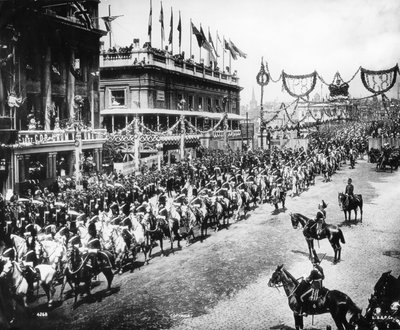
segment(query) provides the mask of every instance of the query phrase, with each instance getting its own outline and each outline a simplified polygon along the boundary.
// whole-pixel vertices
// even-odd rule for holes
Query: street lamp
[[[265,70],[265,68],[263,62],[263,58],[262,56],[261,62],[261,66],[260,70],[257,75],[256,78],[257,83],[261,86],[261,91],[260,112],[260,129],[261,145],[261,149],[263,149],[263,132],[265,128],[264,118],[263,111],[263,99],[264,87],[268,84],[270,79],[268,74]]]

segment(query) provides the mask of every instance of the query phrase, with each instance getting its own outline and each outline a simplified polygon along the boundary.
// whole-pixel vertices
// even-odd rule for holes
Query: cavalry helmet
[[[9,248],[5,250],[2,255],[5,258],[9,258],[10,260],[14,260],[15,258],[15,252],[14,248]]]

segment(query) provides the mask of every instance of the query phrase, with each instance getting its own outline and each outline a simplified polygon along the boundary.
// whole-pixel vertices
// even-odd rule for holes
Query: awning
[[[180,116],[180,115],[196,117],[215,119],[221,119],[224,113],[217,113],[201,111],[176,110],[156,108],[139,108],[135,109],[125,108],[109,108],[107,109],[101,110],[101,115],[124,115],[122,116],[131,115],[163,115]],[[231,113],[228,113],[228,119],[233,120],[245,120],[246,117]]]

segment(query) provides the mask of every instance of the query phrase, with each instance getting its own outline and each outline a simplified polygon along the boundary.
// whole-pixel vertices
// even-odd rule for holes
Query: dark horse
[[[67,266],[64,271],[64,281],[61,288],[60,295],[60,299],[62,299],[62,295],[67,281],[75,293],[74,305],[76,305],[79,292],[79,284],[83,282],[85,285],[85,289],[88,296],[90,296],[91,282],[92,278],[102,272],[107,280],[107,290],[110,290],[114,274],[112,269],[115,269],[115,263],[113,255],[107,251],[101,250],[97,252],[97,261],[94,266],[93,261],[89,253],[82,259],[79,249],[72,245],[68,250],[67,255],[68,261]]]
[[[347,196],[343,193],[338,193],[338,202],[340,207],[343,211],[345,216],[345,221],[351,221],[351,211],[354,210],[355,216],[355,222],[357,219],[357,210],[359,207],[360,211],[360,222],[362,222],[363,208],[363,202],[362,195],[358,194],[353,197],[349,199],[348,203],[346,203],[346,200]],[[348,213],[348,218],[347,216]]]
[[[300,282],[293,276],[281,265],[277,267],[268,283],[268,286],[273,287],[280,285],[282,285],[288,298],[289,307],[294,312],[295,329],[299,330],[303,329],[303,313],[310,315],[315,315],[327,313],[330,313],[336,325],[339,330],[354,329],[351,325],[357,317],[358,319],[361,314],[361,311],[347,295],[337,290],[329,290],[325,288],[320,289],[321,293],[318,299],[318,304],[312,304],[308,301],[302,301],[299,297],[310,288],[310,284],[303,280]],[[352,315],[350,320],[345,319],[348,313]]]
[[[297,213],[291,213],[290,215],[293,228],[297,229],[299,222],[303,228],[303,234],[306,240],[308,246],[310,259],[314,258],[318,261],[318,257],[314,248],[314,239],[319,240],[323,239],[328,238],[329,241],[334,251],[334,263],[338,262],[341,257],[341,247],[340,242],[344,244],[345,240],[341,229],[334,225],[329,224],[325,224],[321,233],[318,238],[317,231],[317,225],[315,221],[301,214]]]

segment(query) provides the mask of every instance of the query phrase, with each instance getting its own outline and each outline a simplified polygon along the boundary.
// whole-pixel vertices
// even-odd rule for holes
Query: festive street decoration
[[[393,87],[396,82],[396,77],[399,70],[398,64],[390,69],[377,71],[368,70],[361,67],[361,79],[365,88],[372,93],[376,94],[380,94],[385,93]]]
[[[289,75],[283,71],[282,74],[283,86],[286,91],[292,96],[298,98],[305,97],[311,93],[314,89],[316,84],[317,73],[315,70],[313,73],[305,75]]]
[[[349,97],[349,93],[348,88],[349,90],[349,84],[343,81],[342,77],[341,77],[339,72],[337,72],[334,77],[332,82],[329,86],[330,95],[330,99],[336,101],[346,99],[350,98]]]

